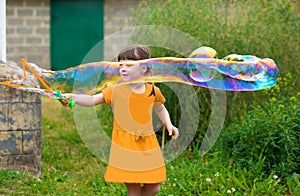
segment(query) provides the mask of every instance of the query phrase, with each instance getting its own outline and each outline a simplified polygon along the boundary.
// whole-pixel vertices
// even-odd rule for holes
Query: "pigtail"
[[[149,97],[153,95],[153,96],[157,95],[155,93],[154,82],[152,82],[152,89],[150,95],[149,93]]]

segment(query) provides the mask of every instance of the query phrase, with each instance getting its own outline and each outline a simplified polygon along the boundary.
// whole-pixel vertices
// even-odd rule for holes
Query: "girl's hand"
[[[61,99],[59,100],[61,104],[65,107],[69,107],[69,103],[68,100],[63,100]]]
[[[170,137],[171,136],[173,137],[171,138],[176,140],[179,135],[179,132],[177,128],[171,124],[169,125],[166,126],[166,127],[168,131]]]
[[[65,107],[69,107],[70,103],[69,103],[68,99],[72,98],[72,94],[65,93],[67,94],[62,94],[63,97],[66,97],[66,99],[59,99],[60,103]]]

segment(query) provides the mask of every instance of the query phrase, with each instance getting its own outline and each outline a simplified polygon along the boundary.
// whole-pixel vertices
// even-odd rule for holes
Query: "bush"
[[[232,53],[243,54],[250,54],[265,58],[266,57],[273,58],[285,74],[291,72],[299,74],[297,67],[300,62],[300,38],[298,35],[300,31],[300,18],[296,10],[296,5],[290,1],[283,0],[271,1],[267,0],[249,1],[236,1],[220,0],[216,1],[212,0],[208,1],[187,1],[177,0],[159,1],[143,1],[135,11],[132,23],[135,25],[159,25],[177,29],[188,34],[203,44],[212,47],[216,49],[220,58]],[[153,56],[165,56],[174,55],[173,51],[166,50],[164,51],[158,48],[153,48]]]
[[[132,23],[134,25],[159,25],[177,29],[188,34],[200,42],[204,45],[215,48],[220,58],[233,53],[240,54],[251,54],[263,58],[268,57],[274,59],[282,75],[289,73],[299,76],[300,52],[300,36],[298,36],[300,29],[300,17],[296,10],[296,4],[291,1],[282,0],[272,1],[267,0],[249,1],[236,1],[220,0],[216,1],[212,0],[208,1],[187,1],[177,0],[159,1],[143,1],[135,11]],[[227,92],[227,113],[224,127],[237,120],[245,111],[249,110],[251,105],[256,101],[263,101],[267,100],[263,91],[257,92]],[[196,88],[201,110],[200,123],[194,142],[196,147],[201,143],[205,132],[209,123],[211,110],[210,95],[207,89],[200,88]],[[179,56],[173,51],[160,48],[152,48],[153,57],[170,56]],[[178,107],[171,107],[170,114],[172,119],[177,119],[181,116]],[[296,87],[300,85],[300,81],[297,77],[290,80],[295,82]],[[288,94],[293,93],[293,89],[289,88]],[[166,94],[167,101],[173,98]],[[249,107],[242,107],[247,104]]]
[[[252,168],[253,172],[264,172],[269,175],[272,171],[278,174],[286,177],[294,173],[300,173],[300,133],[300,92],[295,91],[293,95],[285,94],[285,90],[295,87],[291,85],[289,81],[290,75],[288,75],[287,78],[281,79],[279,85],[274,88],[265,91],[267,97],[269,97],[269,101],[255,104],[255,106],[241,117],[239,122],[233,123],[227,127],[220,136],[217,145],[219,150],[220,149],[232,159],[234,164],[240,167]]]

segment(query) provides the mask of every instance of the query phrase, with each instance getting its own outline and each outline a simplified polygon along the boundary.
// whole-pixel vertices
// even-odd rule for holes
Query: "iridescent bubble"
[[[193,52],[190,56],[194,56],[197,58],[183,58],[167,57],[155,58],[138,61],[133,61],[121,62],[130,65],[138,65],[151,67],[152,71],[152,75],[138,79],[147,82],[177,82],[200,87],[224,90],[233,91],[252,91],[264,89],[276,85],[279,71],[274,61],[269,58],[262,59],[252,55],[242,55],[232,54],[221,59],[211,58],[217,54],[214,49],[207,47],[201,47]],[[52,90],[60,90],[64,92],[73,92],[72,88],[75,81],[77,85],[76,92],[78,93],[91,94],[95,93],[106,87],[125,83],[119,76],[119,72],[120,62],[114,62],[102,61],[84,64],[64,70],[58,71],[54,71],[46,70],[33,65],[32,69],[37,73],[36,76]],[[13,87],[37,92],[41,94],[45,94],[45,89],[33,89],[29,87],[19,84],[11,87]],[[4,85],[13,84],[13,80],[0,83]],[[128,83],[138,82],[136,80],[126,81]],[[99,82],[95,85],[95,81]]]

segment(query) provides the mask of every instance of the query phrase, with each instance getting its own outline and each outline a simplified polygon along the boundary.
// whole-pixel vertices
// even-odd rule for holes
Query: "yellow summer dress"
[[[114,122],[112,134],[112,140],[109,161],[105,176],[105,181],[110,182],[145,183],[156,183],[166,181],[166,170],[163,156],[152,125],[152,112],[153,104],[156,102],[164,103],[165,99],[160,90],[154,85],[155,95],[150,96],[152,89],[152,85],[146,84],[146,89],[144,93],[139,94],[132,91],[127,84],[111,87],[102,90],[105,102],[108,105],[112,105],[114,116]]]

